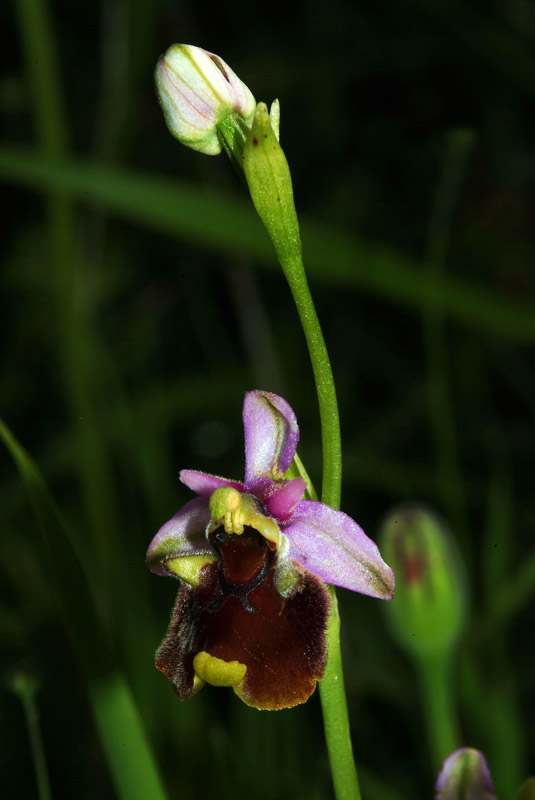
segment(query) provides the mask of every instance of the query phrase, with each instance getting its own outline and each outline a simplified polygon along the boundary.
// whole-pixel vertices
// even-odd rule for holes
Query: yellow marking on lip
[[[228,662],[211,655],[205,651],[200,651],[194,658],[193,665],[197,678],[218,687],[231,687],[237,684],[245,677],[247,670],[247,666],[235,660]]]
[[[200,579],[200,573],[203,567],[216,561],[218,556],[209,554],[202,554],[200,555],[183,556],[167,560],[165,564],[166,569],[195,588],[199,585]]]

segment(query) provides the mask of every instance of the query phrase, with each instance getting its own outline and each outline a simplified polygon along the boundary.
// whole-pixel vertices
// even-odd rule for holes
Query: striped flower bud
[[[193,149],[209,155],[221,153],[222,145],[218,128],[226,122],[231,115],[236,115],[247,127],[251,126],[256,107],[255,99],[249,89],[220,57],[196,46],[173,44],[160,59],[156,68],[155,78],[158,95],[169,130],[180,141]]]

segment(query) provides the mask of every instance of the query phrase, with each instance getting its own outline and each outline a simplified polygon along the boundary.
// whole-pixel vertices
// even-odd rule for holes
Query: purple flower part
[[[466,747],[457,750],[450,754],[443,763],[436,785],[436,800],[496,800],[492,781],[484,755],[476,749]]]
[[[246,486],[242,483],[211,475],[200,471],[188,470],[182,470],[179,476],[182,483],[202,497],[209,498],[217,488],[226,487],[231,487],[236,489],[241,492],[246,492]]]
[[[284,399],[272,393],[260,391],[252,391],[245,394],[243,409],[243,416],[245,440],[245,483],[251,489],[260,478],[271,475],[281,478],[292,462],[299,438],[299,430],[294,412]]]
[[[166,576],[170,574],[165,567],[165,563],[170,559],[185,556],[211,554],[215,553],[205,536],[206,527],[210,521],[210,513],[207,500],[201,497],[197,497],[186,503],[168,522],[163,525],[152,541],[147,551],[146,559],[149,569],[159,575]]]
[[[393,570],[385,564],[376,545],[348,515],[318,502],[302,500],[298,504],[290,522],[282,527],[290,546],[289,556],[325,582],[382,599],[392,599],[394,592],[395,580]]]
[[[268,497],[265,504],[270,515],[277,519],[280,523],[290,519],[297,505],[304,495],[306,487],[306,481],[299,477],[292,480],[283,486]]]

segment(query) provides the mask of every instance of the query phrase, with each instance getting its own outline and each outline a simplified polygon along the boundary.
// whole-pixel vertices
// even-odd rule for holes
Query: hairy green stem
[[[289,168],[283,152],[272,129],[266,106],[260,102],[250,136],[244,148],[244,171],[255,207],[269,234],[296,304],[308,347],[316,385],[321,422],[323,458],[322,502],[339,509],[341,489],[341,441],[338,409],[333,375],[327,350],[304,270],[300,237]],[[337,800],[360,800],[361,796],[352,748],[340,650],[340,621],[334,587],[328,587],[331,598],[331,612],[327,632],[328,658],[324,677],[320,684],[320,692],[326,739],[333,781]]]

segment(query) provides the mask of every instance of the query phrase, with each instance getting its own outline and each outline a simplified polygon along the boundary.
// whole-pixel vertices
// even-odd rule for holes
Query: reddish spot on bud
[[[420,558],[413,557],[409,557],[404,559],[402,563],[405,580],[408,585],[415,583],[419,583],[421,581],[424,568],[424,565]]]
[[[253,146],[257,147],[259,143],[257,138],[255,137],[253,137],[252,142]]]

